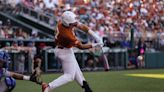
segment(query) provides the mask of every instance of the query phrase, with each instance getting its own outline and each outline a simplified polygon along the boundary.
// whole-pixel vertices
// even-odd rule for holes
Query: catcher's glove
[[[42,83],[41,75],[41,71],[39,67],[35,68],[35,69],[31,76],[30,77],[30,81],[34,82],[41,85]]]

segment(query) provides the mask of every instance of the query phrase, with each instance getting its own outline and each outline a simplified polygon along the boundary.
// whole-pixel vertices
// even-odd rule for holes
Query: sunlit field
[[[84,74],[94,92],[164,92],[164,69],[144,69],[142,70],[128,70],[118,71],[100,72],[85,72]],[[31,82],[25,81],[17,81],[17,85],[13,92],[41,92],[41,86],[38,85]],[[72,82],[65,85],[54,90],[53,92],[84,92],[79,85],[75,82]],[[61,75],[62,74],[43,74],[43,80],[47,82],[49,82]]]

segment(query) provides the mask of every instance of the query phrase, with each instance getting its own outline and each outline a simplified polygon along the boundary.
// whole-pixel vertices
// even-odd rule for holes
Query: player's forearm
[[[27,76],[20,74],[12,72],[10,72],[10,76],[14,78],[14,79],[21,80],[30,80],[30,76]]]
[[[88,49],[92,48],[92,44],[81,44],[77,46],[78,48],[84,50],[84,49]]]

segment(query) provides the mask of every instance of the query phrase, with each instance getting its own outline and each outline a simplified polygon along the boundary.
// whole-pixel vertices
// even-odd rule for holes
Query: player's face
[[[69,24],[70,27],[76,27],[78,23],[76,22],[74,23]]]

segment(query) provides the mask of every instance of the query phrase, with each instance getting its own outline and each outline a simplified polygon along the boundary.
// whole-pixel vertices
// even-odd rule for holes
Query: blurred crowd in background
[[[15,8],[21,4],[22,5],[32,9],[40,13],[44,13],[50,16],[55,16],[57,20],[59,20],[63,11],[68,10],[75,12],[77,14],[78,18],[82,23],[86,24],[90,27],[102,37],[110,35],[114,36],[118,36],[117,34],[115,35],[113,34],[117,32],[127,34],[124,36],[127,36],[125,40],[130,40],[130,36],[129,33],[133,27],[135,33],[135,37],[147,39],[148,38],[153,40],[160,36],[161,41],[159,43],[164,44],[163,38],[164,26],[164,14],[163,7],[164,9],[164,4],[162,0],[5,0],[3,1],[11,5],[11,7]],[[26,37],[26,34],[23,35]],[[20,9],[15,9],[18,10]]]
[[[39,35],[38,34],[37,30],[34,30],[30,33],[27,32],[20,27],[18,26],[6,25],[2,25],[4,26],[0,26],[0,38],[10,39],[13,38],[20,40],[27,39],[29,40],[34,39],[32,40],[40,39]]]

